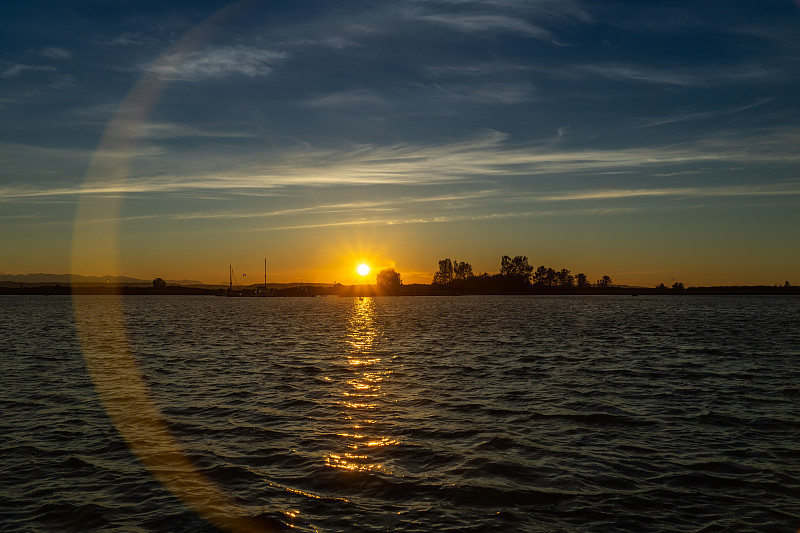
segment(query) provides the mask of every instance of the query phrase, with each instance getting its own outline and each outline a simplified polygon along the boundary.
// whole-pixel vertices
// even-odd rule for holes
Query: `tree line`
[[[535,267],[530,264],[527,256],[518,256],[512,257],[505,255],[501,257],[499,273],[493,275],[486,273],[475,275],[471,264],[464,261],[453,261],[449,257],[438,261],[439,269],[433,274],[432,285],[440,288],[457,289],[471,289],[492,288],[510,290],[524,290],[533,288],[546,289],[587,289],[593,286],[586,274],[582,272],[574,274],[567,268],[556,269],[542,265]],[[604,275],[593,283],[595,287],[607,288],[612,286],[613,282],[610,276]]]

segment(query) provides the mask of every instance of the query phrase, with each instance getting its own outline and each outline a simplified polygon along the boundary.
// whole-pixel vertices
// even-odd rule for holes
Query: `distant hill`
[[[4,282],[30,284],[51,284],[58,283],[67,284],[71,283],[90,284],[113,284],[122,285],[126,284],[133,285],[145,284],[149,285],[152,284],[152,279],[141,279],[123,276],[86,276],[63,274],[34,273],[32,274],[19,274],[15,275],[7,274],[0,274],[0,283]],[[195,280],[165,280],[168,285],[204,285],[203,282]]]
[[[99,285],[136,286],[152,286],[152,279],[142,279],[123,276],[73,276],[69,274],[52,274],[44,273],[22,274],[0,274],[0,287],[4,287],[35,286],[40,286],[60,284],[66,286],[95,286]],[[175,286],[209,288],[228,288],[228,283],[207,284],[197,280],[174,280],[166,279],[167,286]],[[288,287],[305,286],[328,287],[331,283],[305,283],[295,282],[293,283],[268,283],[269,288],[279,289]],[[241,284],[237,287],[251,289],[262,284]]]

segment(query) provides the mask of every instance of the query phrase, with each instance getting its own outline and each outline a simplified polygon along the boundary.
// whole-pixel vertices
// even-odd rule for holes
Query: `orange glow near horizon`
[[[330,263],[319,266],[329,269],[334,272],[338,271],[337,280],[346,285],[353,284],[372,284],[376,282],[375,275],[383,269],[394,267],[395,241],[387,237],[385,231],[380,231],[381,228],[365,227],[354,230],[350,228],[338,232],[330,241]]]

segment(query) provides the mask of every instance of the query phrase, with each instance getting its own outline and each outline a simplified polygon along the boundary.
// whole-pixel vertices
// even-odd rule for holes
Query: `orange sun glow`
[[[357,270],[358,274],[362,276],[366,276],[369,272],[371,268],[367,265],[362,263],[362,264],[358,265]]]

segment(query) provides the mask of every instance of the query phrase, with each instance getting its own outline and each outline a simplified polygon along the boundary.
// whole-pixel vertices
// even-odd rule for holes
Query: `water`
[[[288,298],[244,299],[201,297],[80,297],[74,302],[87,327],[81,346],[70,297],[6,297],[0,298],[0,400],[0,531],[218,531],[206,512],[252,517],[267,530],[321,531],[798,531],[800,514],[800,299],[791,297],[679,296]],[[112,354],[127,352],[137,364],[128,368]],[[128,341],[114,322],[115,313],[122,313]],[[172,438],[186,462],[172,461]],[[224,509],[213,497],[217,493],[234,507]],[[191,475],[214,490],[192,485]]]

